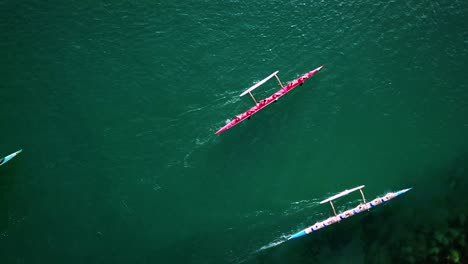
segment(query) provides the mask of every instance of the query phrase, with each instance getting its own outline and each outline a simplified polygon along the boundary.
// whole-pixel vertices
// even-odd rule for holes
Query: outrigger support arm
[[[251,97],[255,103],[256,104],[258,104],[256,100],[250,91],[248,92]]]
[[[275,73],[275,76],[279,83],[282,88],[284,88],[284,87],[279,78]]]
[[[333,204],[331,200],[329,201],[332,208],[335,216],[337,216],[336,211]]]
[[[366,203],[365,197],[363,193],[362,189],[359,189],[360,192],[363,200],[364,204]]]

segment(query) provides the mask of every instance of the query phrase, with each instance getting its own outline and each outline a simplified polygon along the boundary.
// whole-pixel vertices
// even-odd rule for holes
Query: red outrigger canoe
[[[234,119],[218,130],[215,134],[219,134],[227,130],[248,118],[268,105],[273,102],[277,100],[284,95],[299,85],[302,85],[303,82],[312,76],[324,67],[323,65],[309,72],[290,82],[284,87],[277,75],[278,71],[275,72],[269,76],[248,89],[239,96],[242,96],[249,93],[256,105],[251,108],[245,112],[236,116]],[[251,92],[251,91],[255,89],[273,77],[276,77],[279,83],[282,88],[269,97],[258,102],[256,101]]]

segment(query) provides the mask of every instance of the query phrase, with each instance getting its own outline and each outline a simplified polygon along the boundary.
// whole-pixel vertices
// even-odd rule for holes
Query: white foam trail
[[[276,246],[286,241],[287,240],[283,240],[279,241],[275,241],[270,243],[266,245],[261,247],[261,248],[256,251],[256,252],[263,251],[263,250],[271,248]]]
[[[255,251],[255,253],[257,253],[264,250],[275,247],[287,241],[290,236],[291,235],[286,235],[282,234],[280,238],[278,238],[271,242],[266,245],[262,246],[262,247]]]

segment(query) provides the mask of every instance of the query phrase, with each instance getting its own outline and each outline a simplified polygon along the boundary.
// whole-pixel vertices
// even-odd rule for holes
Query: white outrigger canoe
[[[0,166],[6,163],[12,159],[20,153],[22,152],[22,149],[19,149],[21,150],[15,152],[0,159]]]
[[[288,240],[300,237],[309,234],[325,227],[333,224],[359,213],[363,212],[392,199],[411,190],[412,188],[405,189],[395,192],[391,192],[382,197],[378,197],[370,202],[366,202],[362,189],[366,186],[363,185],[349,190],[346,190],[320,202],[322,204],[329,202],[334,214],[334,215],[323,221],[315,223],[315,224],[289,237]],[[360,192],[363,200],[363,202],[356,207],[338,214],[337,214],[334,206],[332,201],[338,198],[346,195],[357,190],[361,191]]]

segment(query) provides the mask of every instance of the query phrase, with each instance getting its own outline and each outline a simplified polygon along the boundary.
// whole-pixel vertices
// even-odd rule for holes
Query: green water
[[[382,263],[390,258],[389,236],[398,244],[402,234],[412,232],[412,223],[439,223],[433,217],[447,211],[446,197],[466,201],[465,197],[446,176],[455,170],[460,175],[467,175],[468,123],[468,64],[468,1],[414,1],[178,1],[0,1],[0,51],[2,79],[0,83],[1,157],[22,148],[24,153],[0,168],[0,251],[1,263],[351,263]],[[330,215],[329,207],[318,205],[318,201],[335,193],[364,183],[367,197],[372,198],[385,192],[414,187],[408,195],[372,212],[306,238],[283,243],[286,237]],[[323,64],[327,66],[303,85],[253,117],[220,135],[213,134],[227,120],[253,105],[249,98],[237,96],[245,89],[276,70],[284,83]],[[279,87],[273,80],[255,91],[257,98],[267,97]],[[357,194],[337,203],[339,209],[346,208],[360,198]]]

